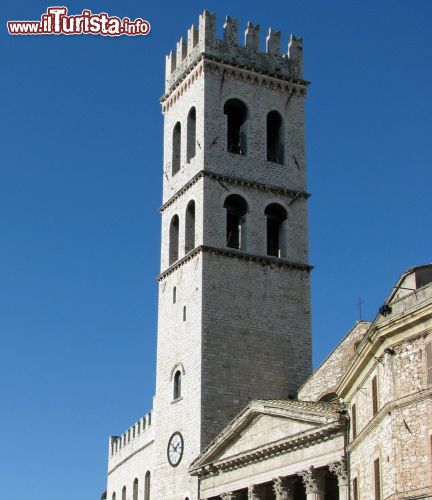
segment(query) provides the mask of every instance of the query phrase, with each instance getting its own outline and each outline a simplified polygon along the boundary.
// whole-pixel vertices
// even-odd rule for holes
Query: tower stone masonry
[[[291,35],[287,53],[280,52],[281,33],[269,29],[264,52],[260,48],[260,28],[248,22],[243,42],[238,41],[238,22],[227,16],[223,29],[223,40],[216,39],[216,16],[204,10],[197,26],[192,26],[166,59],[165,92],[161,99],[164,122],[164,135],[161,270],[159,276],[159,301],[156,388],[151,428],[141,444],[134,444],[133,457],[124,448],[122,457],[110,458],[109,497],[116,488],[116,498],[122,498],[120,483],[127,474],[143,474],[147,469],[151,478],[151,499],[198,499],[198,480],[188,474],[188,466],[236,414],[253,399],[286,399],[294,396],[311,371],[310,301],[308,251],[306,171],[304,128],[304,101],[308,84],[303,78],[302,40]],[[120,438],[112,438],[112,449],[118,449],[117,442]],[[140,483],[137,499],[145,486],[143,478]]]

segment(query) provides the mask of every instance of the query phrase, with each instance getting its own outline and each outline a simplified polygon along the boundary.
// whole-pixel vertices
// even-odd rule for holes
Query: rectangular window
[[[354,478],[353,481],[352,485],[353,493],[353,500],[358,500],[358,482],[357,478]]]
[[[375,495],[375,500],[381,500],[381,487],[380,466],[380,462],[378,457],[374,462],[374,475]]]
[[[432,342],[426,344],[426,386],[428,387],[432,386]]]
[[[351,416],[352,434],[352,438],[355,439],[357,435],[357,423],[356,406],[354,403],[352,406],[351,412]]]
[[[372,380],[372,404],[373,416],[375,416],[378,412],[378,395],[377,382],[377,378],[375,375]]]

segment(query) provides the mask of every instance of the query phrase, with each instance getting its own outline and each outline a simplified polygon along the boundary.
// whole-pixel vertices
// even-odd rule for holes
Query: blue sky
[[[2,474],[0,497],[9,500],[94,500],[105,488],[108,434],[118,434],[150,408],[154,387],[155,349],[159,255],[162,158],[162,118],[159,99],[163,92],[165,55],[205,7],[218,13],[219,29],[226,14],[239,18],[241,27],[249,20],[261,24],[263,35],[269,26],[283,30],[282,45],[286,48],[290,31],[304,37],[305,77],[312,81],[307,102],[307,150],[310,199],[310,261],[315,267],[312,276],[314,362],[317,366],[359,317],[357,300],[363,297],[363,319],[372,319],[401,272],[412,266],[431,262],[431,157],[432,3],[428,0],[350,0],[288,0],[270,3],[214,1],[203,2],[73,1],[65,3],[73,15],[85,8],[112,15],[147,18],[153,28],[149,37],[48,36],[10,37],[5,29],[7,19],[38,19],[49,5],[38,0],[17,1],[2,4],[0,37],[2,77],[0,81],[0,293]]]

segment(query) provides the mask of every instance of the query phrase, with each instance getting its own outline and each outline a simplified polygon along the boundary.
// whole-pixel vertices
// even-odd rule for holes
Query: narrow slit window
[[[186,320],[186,306],[184,306],[183,309],[183,322],[187,321]]]
[[[195,203],[192,199],[189,203],[186,210],[186,216],[185,231],[186,229],[185,238],[185,253],[187,253],[195,248]]]
[[[227,148],[228,152],[242,155],[246,155],[247,135],[246,131],[247,125],[247,109],[245,104],[238,99],[229,99],[224,106],[224,113],[227,117]]]
[[[246,225],[247,203],[240,195],[229,195],[225,201],[224,206],[226,210],[226,243],[227,247],[238,249],[246,249]]]
[[[287,214],[285,209],[280,205],[274,203],[267,206],[265,210],[265,215],[267,219],[267,254],[271,256],[282,257],[286,257],[286,228]]]
[[[372,413],[374,417],[378,412],[378,395],[377,378],[375,375],[372,379],[371,383],[372,395]]]
[[[179,218],[176,214],[171,220],[169,234],[169,265],[173,264],[174,262],[178,260],[179,256]]]
[[[173,304],[175,304],[177,299],[177,290],[175,286],[173,288]]]
[[[284,160],[283,121],[281,115],[276,111],[270,111],[267,116],[267,161],[283,164]]]
[[[180,170],[181,154],[181,126],[180,122],[177,122],[173,129],[172,142],[172,175],[174,175]]]
[[[357,419],[356,406],[357,405],[353,404],[351,410],[351,420],[352,434],[352,438],[355,439],[357,435]]]
[[[124,486],[122,490],[122,500],[126,500],[126,486]]]
[[[426,386],[428,387],[432,386],[432,342],[429,342],[426,346]]]
[[[189,112],[188,116],[187,125],[187,160],[188,162],[195,156],[196,152],[196,111],[195,107],[192,107]]]
[[[352,484],[353,486],[353,500],[358,500],[358,481],[357,477],[355,477]]]

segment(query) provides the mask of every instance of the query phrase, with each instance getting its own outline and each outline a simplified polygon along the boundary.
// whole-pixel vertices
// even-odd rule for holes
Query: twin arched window
[[[248,113],[246,105],[240,99],[229,99],[224,106],[224,113],[227,117],[227,150],[232,153],[245,155],[247,150],[247,125]],[[277,111],[273,110],[268,113],[266,122],[267,144],[267,161],[284,164],[284,133],[283,120],[281,114]]]
[[[195,155],[196,153],[196,110],[193,106],[188,113],[187,122],[186,158],[188,163]],[[181,165],[181,151],[182,147],[181,144],[182,140],[181,138],[182,134],[180,121],[178,121],[173,128],[172,141],[172,173],[173,177],[180,169]]]
[[[225,201],[224,206],[226,210],[226,246],[230,248],[239,249],[246,249],[246,217],[248,210],[247,202],[240,195],[234,194],[228,196]],[[264,212],[266,219],[266,233],[267,255],[279,257],[286,257],[287,253],[287,213],[285,208],[275,202],[267,206]]]
[[[185,217],[185,254],[189,252],[195,248],[195,203],[193,199],[187,205]],[[178,215],[174,215],[171,220],[169,230],[169,265],[171,265],[179,259],[179,239],[180,223]]]
[[[247,151],[247,130],[248,110],[246,105],[239,99],[234,98],[226,101],[224,107],[224,113],[227,118],[227,150],[229,152],[241,155],[245,155]],[[266,123],[267,145],[267,161],[284,164],[284,132],[283,119],[280,113],[275,110],[271,110],[267,115]],[[189,111],[187,119],[186,160],[188,163],[196,154],[196,108],[192,107]],[[172,173],[173,177],[180,169],[181,165],[181,150],[182,134],[180,121],[178,121],[173,128],[172,139]]]

